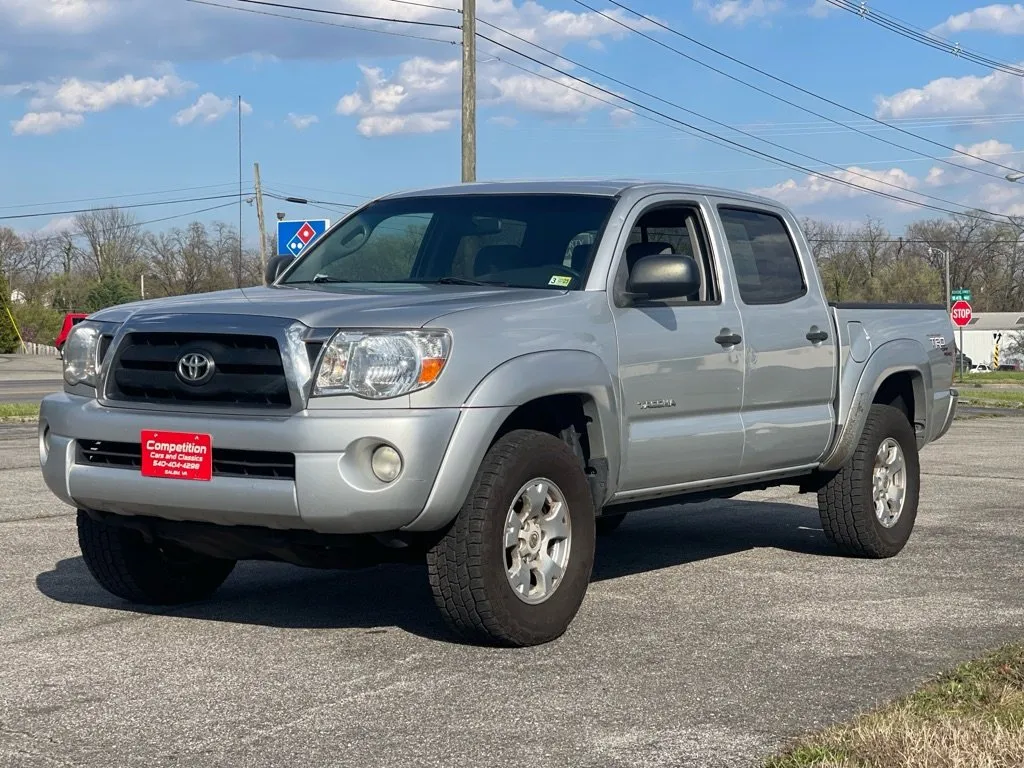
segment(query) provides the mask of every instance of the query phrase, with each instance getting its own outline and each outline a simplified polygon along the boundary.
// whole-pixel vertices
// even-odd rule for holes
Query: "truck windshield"
[[[371,203],[322,237],[288,272],[279,284],[416,282],[579,290],[615,200],[608,197],[560,194],[515,195],[491,194],[485,195],[425,196],[384,200]]]

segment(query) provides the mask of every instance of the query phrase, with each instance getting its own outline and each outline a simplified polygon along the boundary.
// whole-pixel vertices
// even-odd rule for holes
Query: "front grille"
[[[213,476],[232,477],[295,480],[295,458],[293,453],[213,448]],[[141,445],[137,443],[78,440],[76,460],[77,464],[119,469],[141,470]]]
[[[108,378],[107,395],[111,400],[169,405],[181,404],[286,409],[291,405],[287,381],[277,340],[266,336],[153,332],[127,333],[118,350]],[[214,374],[209,380],[199,385],[188,384],[178,376],[178,361],[190,352],[202,353],[214,361]]]

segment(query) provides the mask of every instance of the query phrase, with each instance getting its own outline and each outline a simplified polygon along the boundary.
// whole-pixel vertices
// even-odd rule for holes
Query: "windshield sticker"
[[[571,276],[555,275],[550,278],[548,285],[562,287],[568,287],[571,283],[573,278]]]

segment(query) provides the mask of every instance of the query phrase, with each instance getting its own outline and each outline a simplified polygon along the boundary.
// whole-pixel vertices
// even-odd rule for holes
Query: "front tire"
[[[587,590],[593,564],[595,544],[595,515],[592,494],[577,454],[563,441],[546,433],[518,429],[498,439],[485,456],[465,504],[447,532],[428,553],[428,571],[435,602],[451,628],[468,641],[511,646],[528,646],[550,642],[563,634],[576,615]]]
[[[79,510],[77,517],[79,544],[88,570],[103,588],[114,595],[134,603],[149,605],[172,605],[196,601],[209,597],[224,581],[235,567],[235,561],[216,558],[194,552],[171,542],[147,541],[140,531],[96,520],[86,512]]]
[[[890,406],[876,404],[871,406],[861,438],[852,458],[818,492],[819,513],[825,534],[844,554],[867,558],[889,558],[899,553],[910,538],[917,515],[920,481],[920,467],[915,433],[906,415],[900,410]]]

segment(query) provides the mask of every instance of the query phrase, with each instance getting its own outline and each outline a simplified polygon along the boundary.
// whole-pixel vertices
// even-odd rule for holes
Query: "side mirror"
[[[264,276],[265,284],[269,285],[275,282],[277,278],[281,275],[294,259],[294,257],[289,255],[279,255],[270,259],[267,264]]]
[[[688,256],[672,255],[653,255],[639,259],[633,267],[625,290],[633,296],[657,300],[689,296],[698,292],[701,285],[699,269],[694,259]]]

